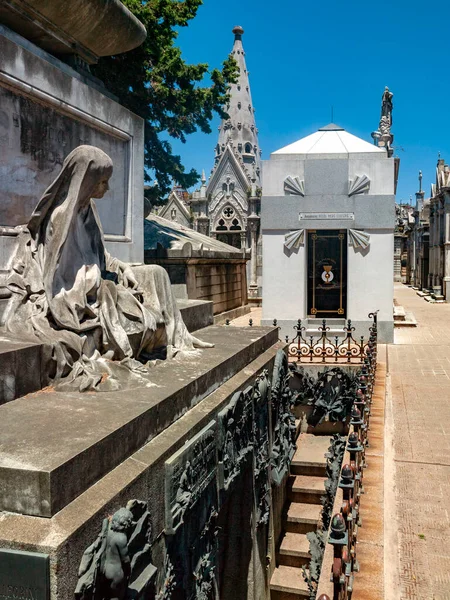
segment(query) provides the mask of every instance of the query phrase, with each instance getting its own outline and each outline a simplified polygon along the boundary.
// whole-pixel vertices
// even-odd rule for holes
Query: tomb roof
[[[276,155],[299,155],[342,154],[346,155],[354,153],[382,153],[386,154],[385,150],[374,145],[346,131],[341,127],[332,123],[307,136],[272,153]]]

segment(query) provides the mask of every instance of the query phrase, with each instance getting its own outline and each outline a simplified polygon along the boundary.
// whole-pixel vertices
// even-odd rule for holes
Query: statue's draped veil
[[[72,329],[77,328],[77,324],[72,322],[70,314],[66,315],[55,309],[52,301],[55,294],[54,286],[62,251],[76,225],[76,220],[81,210],[85,211],[84,225],[89,232],[92,252],[100,263],[101,268],[105,269],[103,234],[95,204],[90,198],[101,178],[112,175],[112,162],[108,155],[98,148],[90,146],[80,146],[71,152],[64,161],[60,174],[45,192],[35,209],[27,226],[35,244],[35,248],[43,276],[44,289],[55,321],[62,327]],[[83,261],[76,254],[76,248],[67,248],[71,253],[72,265],[76,266]],[[69,290],[74,282],[67,279],[66,269],[66,284]]]

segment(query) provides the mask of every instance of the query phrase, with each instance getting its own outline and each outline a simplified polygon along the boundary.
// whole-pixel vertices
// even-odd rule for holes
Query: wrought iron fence
[[[288,356],[296,362],[348,363],[363,363],[366,357],[372,353],[377,343],[377,311],[369,313],[368,317],[372,319],[372,324],[369,328],[369,338],[360,335],[359,339],[355,339],[354,334],[355,328],[349,318],[342,330],[344,334],[344,339],[339,335],[330,336],[331,327],[327,325],[326,319],[322,319],[322,324],[317,329],[319,336],[305,335],[306,327],[301,324],[303,320],[299,319],[294,327],[296,334],[291,340],[287,334],[284,341],[288,346]],[[248,322],[250,327],[255,326],[251,317]],[[278,328],[278,321],[274,318],[273,326]],[[230,325],[230,320],[226,319],[225,325]]]
[[[319,362],[350,363],[354,362],[363,363],[368,351],[372,350],[377,340],[377,311],[369,314],[369,318],[372,318],[372,324],[369,330],[368,340],[361,336],[356,340],[354,336],[355,327],[352,326],[351,320],[347,320],[346,324],[343,328],[344,336],[343,340],[339,335],[332,336],[328,335],[331,329],[327,324],[326,318],[322,320],[322,324],[317,329],[319,336],[305,335],[306,328],[300,319],[294,327],[296,334],[291,340],[287,335],[285,341],[288,345],[288,356],[299,362]],[[273,325],[278,326],[275,319]]]

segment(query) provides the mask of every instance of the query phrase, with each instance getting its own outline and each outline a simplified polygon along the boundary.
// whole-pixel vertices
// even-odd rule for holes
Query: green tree
[[[148,35],[144,43],[134,50],[124,54],[103,58],[91,69],[119,99],[122,104],[145,120],[145,182],[156,178],[157,184],[145,193],[153,204],[163,203],[169,193],[172,181],[186,188],[192,187],[198,180],[200,175],[193,169],[187,172],[182,164],[180,156],[174,155],[167,135],[185,142],[187,135],[199,130],[206,133],[211,133],[210,122],[215,111],[222,119],[227,117],[224,108],[229,98],[229,85],[237,80],[238,66],[231,56],[223,63],[222,68],[209,70],[208,64],[189,65],[182,59],[181,50],[174,44],[177,37],[176,28],[183,27],[195,16],[203,0],[122,0],[126,6],[146,27]],[[209,74],[209,85],[201,84]]]

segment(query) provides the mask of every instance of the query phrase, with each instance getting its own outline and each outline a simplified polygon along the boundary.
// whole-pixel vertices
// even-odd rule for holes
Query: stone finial
[[[419,182],[419,192],[422,192],[422,183],[423,175],[421,170],[419,170],[419,178],[418,176]]]
[[[236,26],[232,29],[232,33],[234,33],[236,41],[241,39],[243,34],[244,34],[244,29],[240,26]]]

